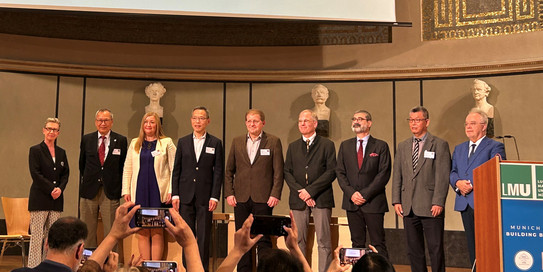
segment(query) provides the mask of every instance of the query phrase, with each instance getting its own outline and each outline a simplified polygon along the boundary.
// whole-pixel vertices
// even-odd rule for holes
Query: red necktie
[[[106,138],[105,136],[101,136],[102,141],[99,147],[98,151],[99,155],[99,159],[102,166],[104,164],[105,156],[105,144]]]
[[[363,140],[359,140],[359,147],[357,152],[358,166],[360,170],[363,162],[364,153],[363,155]]]

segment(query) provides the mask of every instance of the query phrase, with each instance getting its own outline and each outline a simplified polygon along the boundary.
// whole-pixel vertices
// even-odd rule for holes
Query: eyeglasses
[[[357,117],[359,118],[354,117],[350,119],[352,120],[350,121],[355,122],[361,122],[365,120],[369,120],[367,118]]]
[[[205,117],[192,117],[190,118],[194,121],[203,121],[209,118]]]
[[[424,119],[413,119],[407,118],[409,119],[405,119],[410,123],[419,123],[427,120],[426,118]]]
[[[464,123],[464,125],[465,127],[472,126],[472,127],[478,124],[484,125],[485,123],[470,122],[471,123]]]
[[[96,122],[99,123],[106,123],[112,120],[113,119],[96,119]]]
[[[59,132],[59,129],[55,128],[45,127],[45,128],[48,132],[52,132],[55,133]]]

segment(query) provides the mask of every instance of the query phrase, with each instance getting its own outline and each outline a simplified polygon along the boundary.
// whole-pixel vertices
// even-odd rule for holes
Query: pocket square
[[[374,153],[370,153],[370,157],[378,157],[379,155],[380,154]]]

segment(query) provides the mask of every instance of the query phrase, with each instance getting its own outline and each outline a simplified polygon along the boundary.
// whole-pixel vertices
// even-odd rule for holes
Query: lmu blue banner
[[[522,271],[543,271],[543,166],[535,164],[521,164],[517,163],[513,164],[501,163],[501,189],[503,254],[503,267],[505,272]]]

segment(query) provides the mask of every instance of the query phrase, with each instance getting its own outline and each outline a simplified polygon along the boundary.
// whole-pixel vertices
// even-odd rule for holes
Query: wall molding
[[[189,69],[170,69],[160,68],[104,66],[58,63],[0,59],[0,71],[46,74],[65,76],[74,76],[108,78],[146,79],[169,80],[196,81],[231,82],[308,82],[357,81],[402,80],[451,78],[524,73],[543,71],[543,60],[536,60],[520,62],[500,63],[481,65],[472,65],[448,67],[418,67],[399,69],[355,69],[333,70],[215,70]]]

